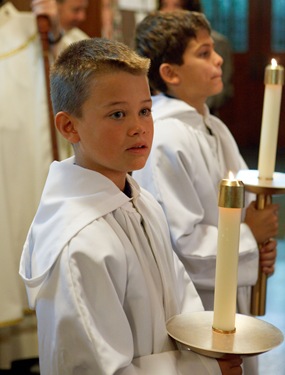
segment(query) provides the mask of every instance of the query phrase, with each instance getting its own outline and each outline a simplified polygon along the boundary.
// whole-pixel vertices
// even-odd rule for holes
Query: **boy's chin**
[[[136,166],[131,169],[131,173],[132,172],[143,169],[146,163],[143,163],[143,164]]]
[[[133,171],[140,170],[144,168],[146,164],[148,157],[144,157],[137,160],[130,165],[130,170]]]
[[[217,95],[221,93],[223,90],[223,84],[222,84],[217,87],[216,88],[214,91],[214,92],[211,96]]]

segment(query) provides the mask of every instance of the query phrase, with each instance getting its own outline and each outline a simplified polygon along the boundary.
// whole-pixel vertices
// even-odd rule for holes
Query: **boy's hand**
[[[237,355],[227,355],[227,356],[217,360],[221,370],[222,375],[242,375],[242,370],[241,366],[242,362],[243,362],[241,357]]]
[[[260,245],[260,262],[261,268],[263,273],[270,275],[274,273],[274,267],[276,259],[277,253],[276,249],[277,245],[277,241],[274,239],[270,239],[270,240],[262,245]]]
[[[255,208],[256,202],[252,202],[247,208],[244,222],[248,225],[252,232],[258,244],[262,244],[267,242],[270,238],[275,237],[278,233],[278,210],[279,206],[276,204],[271,204],[267,205],[264,209],[259,210]]]

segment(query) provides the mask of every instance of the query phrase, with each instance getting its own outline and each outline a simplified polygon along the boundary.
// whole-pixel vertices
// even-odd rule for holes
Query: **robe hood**
[[[191,124],[197,128],[199,128],[201,123],[203,124],[203,116],[198,114],[195,108],[183,101],[178,99],[166,96],[163,94],[159,94],[152,97],[153,103],[153,109],[152,113],[154,121],[172,118],[177,119],[184,122],[189,122],[189,115],[191,118]],[[204,119],[207,119],[210,115],[209,109],[205,103],[204,108]],[[194,114],[191,117],[191,111]]]
[[[74,164],[74,156],[61,162],[54,162],[51,164],[46,184],[41,199],[39,207],[29,231],[24,247],[20,263],[20,275],[23,279],[26,285],[30,306],[34,307],[38,291],[47,276],[49,271],[65,246],[74,235],[91,222],[120,207],[131,200],[110,180],[104,176],[94,171],[83,168]],[[139,195],[139,187],[131,177],[127,176],[135,195]]]
[[[155,124],[155,130],[159,126],[165,126],[169,124],[177,126],[181,126],[182,123],[187,128],[192,130],[191,137],[195,137],[198,143],[202,143],[201,149],[205,148],[203,145],[205,136],[201,137],[201,132],[205,134],[211,144],[216,147],[215,143],[217,143],[219,152],[221,153],[220,160],[225,160],[226,164],[220,167],[224,174],[223,178],[227,177],[230,169],[235,174],[241,169],[247,169],[247,165],[241,158],[237,158],[236,155],[240,154],[233,137],[226,125],[219,119],[211,114],[210,114],[208,106],[204,103],[204,115],[199,114],[196,109],[185,102],[181,100],[167,96],[162,93],[152,97],[153,101],[152,114]],[[161,138],[154,137],[152,152],[155,148],[155,144],[161,142]],[[210,129],[212,134],[217,136],[213,137],[208,134]],[[133,175],[137,177],[137,171]],[[236,152],[232,152],[234,148]],[[210,171],[213,167],[209,167]],[[189,142],[189,147],[192,145]],[[150,158],[149,158],[147,163],[149,163]]]

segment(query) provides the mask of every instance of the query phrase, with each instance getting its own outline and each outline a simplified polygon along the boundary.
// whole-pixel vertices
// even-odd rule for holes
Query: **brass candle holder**
[[[283,340],[283,334],[278,328],[266,322],[251,316],[236,314],[236,297],[234,294],[234,309],[230,301],[226,314],[218,307],[224,303],[223,295],[232,299],[233,294],[223,288],[223,284],[228,284],[225,280],[222,284],[220,279],[217,281],[221,275],[225,276],[224,272],[225,268],[218,265],[218,258],[222,258],[222,263],[226,263],[233,274],[236,270],[238,254],[234,254],[233,259],[228,258],[226,251],[220,252],[219,243],[218,239],[217,265],[216,270],[215,297],[214,311],[203,311],[186,313],[174,316],[167,321],[166,325],[168,333],[178,344],[179,348],[193,351],[206,356],[214,358],[220,358],[228,354],[247,356],[257,355],[268,351],[281,344]],[[219,207],[241,209],[244,202],[244,188],[249,188],[253,185],[258,185],[257,195],[269,193],[262,185],[258,178],[255,184],[245,184],[248,180],[248,174],[252,175],[251,172],[246,171],[237,175],[238,181],[222,180],[219,193]],[[280,192],[279,179],[275,177],[272,181],[266,181],[266,189],[268,187],[271,195],[275,191]],[[239,228],[240,224],[240,216],[238,220],[231,221],[224,229],[227,236],[232,224]],[[222,243],[223,250],[230,246],[232,242],[236,242],[237,233],[235,233],[232,239],[230,235],[227,242]],[[220,289],[218,294],[222,297],[216,304],[216,295],[217,289]],[[236,253],[235,244],[233,244],[233,253]],[[214,321],[217,314],[220,316],[215,323]],[[223,326],[227,320],[227,327]],[[229,281],[232,277],[226,276]],[[224,217],[223,223],[228,219]],[[219,234],[221,229],[219,221]],[[235,288],[237,288],[237,282],[235,282]],[[259,200],[263,201],[261,195]],[[222,233],[221,237],[224,237],[224,233]]]
[[[201,312],[184,313],[173,317],[167,321],[167,330],[169,335],[178,342],[178,347],[183,350],[191,350],[199,354],[214,358],[221,358],[228,354],[233,354],[245,356],[257,355],[271,350],[281,344],[283,340],[283,334],[278,328],[262,320],[253,317],[240,314],[236,314],[236,332],[228,334],[216,332],[212,329],[213,315],[213,311],[199,311]]]
[[[237,177],[243,181],[245,186],[245,190],[256,194],[256,209],[264,209],[266,205],[272,203],[272,195],[278,195],[285,194],[285,174],[281,173],[273,172],[273,179],[265,179],[259,178],[259,174],[258,170],[242,170],[238,173]],[[251,303],[251,314],[257,316],[261,316],[265,315],[266,311],[266,304],[267,282],[267,275],[262,272],[260,267],[259,269],[258,278],[256,285],[252,288]]]

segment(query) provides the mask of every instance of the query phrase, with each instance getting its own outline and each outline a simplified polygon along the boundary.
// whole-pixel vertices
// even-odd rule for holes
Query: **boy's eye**
[[[205,58],[209,57],[210,55],[210,50],[206,49],[208,50],[202,50],[199,55],[200,57]]]
[[[140,111],[140,112],[142,116],[150,116],[151,114],[151,109],[147,108],[145,108]]]
[[[114,119],[120,119],[124,117],[124,113],[122,111],[118,111],[112,114],[111,115],[110,117]]]

